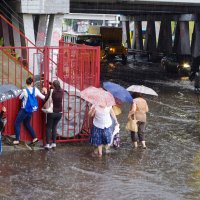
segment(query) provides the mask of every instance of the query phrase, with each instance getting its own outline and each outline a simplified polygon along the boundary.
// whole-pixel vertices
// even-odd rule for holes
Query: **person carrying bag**
[[[51,87],[52,88],[54,88],[50,90],[49,98],[47,97],[49,101],[48,103],[44,103],[49,105],[46,105],[46,114],[47,112],[46,119],[46,145],[43,147],[47,150],[48,150],[52,148],[56,149],[56,139],[57,129],[57,125],[61,119],[62,118],[63,104],[64,90],[61,88],[60,83],[58,80],[54,80]],[[52,100],[52,105],[51,103]],[[52,108],[52,113],[51,111]]]
[[[43,106],[41,110],[45,113],[53,113],[53,102],[52,97],[53,89],[51,89],[50,92],[50,94],[47,100]]]
[[[135,117],[135,114],[134,114],[130,116],[129,115],[128,120],[126,126],[126,130],[135,132],[136,134],[138,132],[138,128],[137,121]]]
[[[141,142],[144,149],[146,149],[144,134],[146,126],[146,114],[149,110],[148,105],[145,99],[143,98],[142,97],[140,93],[134,93],[133,95],[134,97],[132,105],[128,115],[128,121],[127,126],[126,126],[129,131],[130,129],[131,137],[132,141],[134,145],[134,149],[138,147],[137,141]]]

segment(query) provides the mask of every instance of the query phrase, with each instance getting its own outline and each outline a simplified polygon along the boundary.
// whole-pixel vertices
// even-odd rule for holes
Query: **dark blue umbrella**
[[[20,93],[21,95],[22,90],[20,89],[16,86],[12,84],[2,84],[4,85],[0,85],[0,102],[3,102],[13,98],[16,98]]]
[[[118,84],[110,82],[104,82],[103,84],[103,88],[110,92],[114,97],[118,99],[122,102],[127,102],[132,103],[133,99],[130,93],[123,87]]]

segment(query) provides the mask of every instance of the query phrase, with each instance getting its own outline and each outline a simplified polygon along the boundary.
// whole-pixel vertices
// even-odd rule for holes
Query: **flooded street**
[[[125,125],[130,104],[123,104],[123,112],[119,117],[120,126],[121,146],[118,150],[114,150],[100,158],[94,157],[90,154],[94,149],[87,143],[65,144],[60,144],[56,150],[47,151],[43,150],[33,151],[12,151],[4,152],[0,157],[0,200],[29,200],[34,199],[44,200],[48,199],[69,200],[73,199],[90,200],[110,200],[119,199],[125,200],[129,199],[134,200],[177,200],[200,199],[200,141],[199,134],[200,130],[199,121],[199,105],[196,96],[193,91],[193,85],[187,80],[181,80],[174,76],[172,77],[166,75],[158,64],[140,63],[130,63],[125,66],[119,63],[111,64],[102,64],[101,81],[109,80],[120,84],[125,87],[135,84],[142,84],[152,88],[158,93],[159,97],[144,96],[149,105],[148,122],[146,133],[146,138],[147,150],[141,148],[133,149],[129,133],[125,129]]]

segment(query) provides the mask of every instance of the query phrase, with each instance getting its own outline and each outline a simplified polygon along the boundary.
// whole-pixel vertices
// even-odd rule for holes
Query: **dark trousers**
[[[145,140],[144,136],[144,132],[146,127],[146,123],[144,122],[137,121],[139,122],[137,122],[138,126],[138,132],[136,133],[132,131],[131,132],[131,136],[132,142],[137,142],[138,138],[139,140],[140,141],[144,141]]]
[[[62,113],[48,113],[47,116],[46,134],[46,144],[49,144],[50,142],[51,134],[52,132],[52,137],[53,143],[56,143],[56,129],[57,125],[60,120],[62,116]]]
[[[33,129],[30,124],[31,116],[32,118],[32,113],[29,113],[24,110],[26,109],[21,108],[19,112],[15,121],[15,130],[16,140],[18,140],[19,142],[20,138],[20,126],[22,122],[23,122],[23,123],[25,127],[28,131],[33,139],[36,138],[35,133]]]

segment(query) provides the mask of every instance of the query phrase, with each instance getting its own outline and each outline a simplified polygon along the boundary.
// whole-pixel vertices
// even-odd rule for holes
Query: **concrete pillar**
[[[50,15],[49,19],[49,23],[47,35],[47,45],[54,46],[58,46],[59,44],[59,40],[61,39],[62,33],[62,24],[63,16],[65,15]]]
[[[174,46],[173,51],[178,54],[181,55],[191,55],[190,41],[189,34],[189,22],[184,21],[184,22],[181,21],[177,23],[175,35]]]
[[[1,19],[0,20],[0,46],[3,46],[3,31]]]
[[[22,46],[21,41],[20,33],[14,29],[13,30],[14,46],[18,47]],[[19,22],[18,18],[18,14],[14,13],[13,14],[12,16],[11,14],[12,19],[12,23],[16,28],[16,29],[20,30]],[[19,49],[15,49],[16,54],[18,54],[15,56],[19,57],[22,57],[22,51]]]
[[[53,27],[54,15],[49,15],[49,20],[47,32],[46,41],[46,45],[49,46],[50,46],[51,42],[52,33]]]
[[[32,14],[23,14],[24,30],[25,36],[34,44],[35,44],[35,40],[34,29],[33,18]],[[29,43],[25,45],[31,46],[33,46]]]
[[[176,23],[175,32],[173,46],[173,52],[176,53],[178,48],[179,39],[180,31],[180,27],[179,22]]]
[[[158,52],[168,53],[172,53],[172,34],[171,25],[171,21],[167,20],[163,20],[161,23],[159,35],[158,41],[158,45],[157,48]]]
[[[1,22],[2,19],[0,17],[0,40],[3,36],[3,31],[2,24],[2,20]]]
[[[149,51],[151,54],[151,52],[155,52],[156,50],[156,35],[155,26],[155,22],[153,21],[148,21],[147,24],[146,36],[145,37],[144,50]]]
[[[139,50],[143,50],[143,44],[142,29],[142,22],[140,21],[135,21],[134,26],[134,31],[133,35],[132,48],[135,49]]]
[[[130,34],[130,30],[129,21],[127,21],[126,24],[126,28],[127,42],[127,47],[130,48],[131,48]]]
[[[10,46],[9,31],[8,24],[3,20],[1,20],[2,24],[3,37],[4,45],[5,46]]]
[[[123,32],[122,39],[122,43],[125,44],[126,47],[131,48],[130,36],[130,32],[129,21],[122,21],[122,34]]]
[[[37,30],[36,45],[37,46],[43,46],[45,45],[46,31],[47,27],[47,23],[48,15],[40,15],[39,17],[39,21]]]
[[[25,39],[26,45],[26,46],[30,47],[34,47],[35,42],[34,25],[33,20],[33,16],[30,14],[23,14],[24,30],[25,35],[32,43],[26,41]],[[38,69],[36,60],[38,60],[35,57],[36,49],[29,49],[29,51],[27,55],[25,57],[23,54],[23,60],[25,60],[27,64],[29,69],[34,75],[39,73],[39,69]]]
[[[61,39],[62,33],[62,24],[63,16],[65,15],[50,15],[49,19],[49,23],[48,27],[47,36],[46,45],[53,46],[59,46],[59,40]],[[52,72],[49,75],[50,79],[56,76],[56,70],[57,70],[55,65],[54,64],[50,70]],[[54,62],[57,63],[57,50],[53,50],[55,51],[50,53],[54,53],[51,56],[51,60],[52,58]]]
[[[192,57],[193,57],[195,58],[200,56],[200,22],[195,22],[194,30],[193,32],[192,39],[192,43],[191,47]]]

